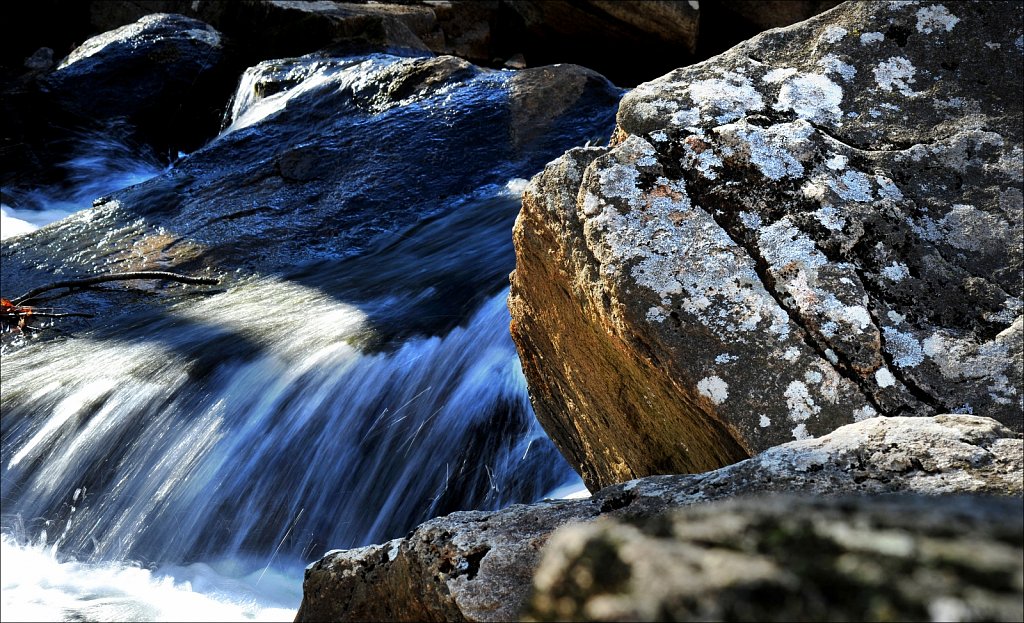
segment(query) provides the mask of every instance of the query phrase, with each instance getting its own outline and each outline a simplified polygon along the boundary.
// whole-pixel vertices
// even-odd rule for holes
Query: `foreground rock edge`
[[[821,438],[793,442],[770,449],[745,461],[705,474],[654,476],[608,487],[583,500],[548,500],[528,505],[515,505],[498,512],[462,511],[424,523],[404,538],[356,549],[330,552],[308,567],[297,621],[342,620],[447,620],[492,621],[516,619],[526,601],[542,548],[555,528],[571,522],[589,521],[601,516],[643,518],[676,508],[748,494],[785,492],[817,495],[907,493],[928,495],[977,494],[1021,496],[1024,492],[1024,440],[993,419],[966,415],[941,415],[933,417],[874,418],[843,427]]]
[[[718,501],[675,510],[642,520],[610,518],[561,527],[552,537],[535,575],[534,591],[524,621],[890,621],[894,620],[1019,621],[1024,617],[1024,556],[1021,528],[1024,523],[1024,508],[1017,499],[968,495],[934,497],[901,493],[870,496],[815,496],[779,494]]]

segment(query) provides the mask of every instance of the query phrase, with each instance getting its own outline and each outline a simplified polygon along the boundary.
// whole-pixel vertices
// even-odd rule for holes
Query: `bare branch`
[[[10,301],[15,305],[19,305],[47,291],[60,288],[79,288],[106,282],[143,279],[151,279],[175,281],[188,284],[205,285],[219,285],[219,280],[215,278],[199,277],[194,277],[166,271],[134,271],[114,274],[101,275],[92,277],[60,281],[35,288],[23,295]]]

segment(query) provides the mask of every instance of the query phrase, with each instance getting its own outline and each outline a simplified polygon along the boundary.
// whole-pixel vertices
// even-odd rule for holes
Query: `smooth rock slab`
[[[559,529],[553,536],[535,576],[535,590],[524,619],[530,621],[659,621],[712,620],[755,621],[894,620],[1019,621],[1024,614],[1024,544],[1021,531],[1024,512],[1019,500],[970,496],[934,498],[907,495],[824,498],[784,495],[771,497],[758,496],[678,510],[635,523],[611,518]]]
[[[509,302],[517,341],[538,418],[592,490],[647,474],[710,470],[790,440],[813,437],[876,414],[983,413],[1022,430],[1024,322],[1021,108],[1024,18],[1020,4],[847,3],[791,28],[770,31],[715,58],[641,85],[623,98],[611,147],[571,150],[530,182],[514,234],[518,259]]]
[[[526,602],[530,579],[552,530],[569,522],[590,520],[600,516],[649,517],[666,510],[750,493],[781,492],[824,494],[909,492],[921,494],[965,493],[1020,496],[1024,491],[1024,442],[992,419],[972,416],[944,415],[933,418],[876,418],[842,428],[822,438],[783,444],[751,459],[713,472],[695,475],[654,476],[612,486],[582,500],[549,500],[529,505],[516,505],[497,512],[460,512],[426,522],[404,538],[359,549],[330,552],[306,570],[304,598],[296,620],[457,620],[498,621],[515,619]]]

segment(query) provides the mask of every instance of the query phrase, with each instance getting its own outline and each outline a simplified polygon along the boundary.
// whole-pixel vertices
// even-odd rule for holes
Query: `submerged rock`
[[[535,576],[535,590],[524,618],[528,621],[683,621],[687,620],[774,621],[856,620],[861,621],[1019,621],[1024,615],[1024,545],[1021,533],[1024,511],[1018,499],[959,496],[937,498],[902,496],[817,498],[797,496],[755,497],[688,508],[641,521],[610,518],[560,529],[552,537]]]
[[[515,231],[518,267],[512,277],[512,326],[539,419],[592,490],[647,474],[703,471],[736,461],[785,441],[822,435],[844,424],[874,416],[956,411],[986,413],[1020,432],[1024,402],[1022,288],[1022,6],[1003,3],[958,4],[849,2],[792,28],[770,31],[718,57],[639,86],[623,99],[611,147],[570,150],[529,184]]]
[[[529,505],[516,505],[497,512],[460,512],[429,521],[404,538],[359,549],[330,552],[306,570],[304,599],[296,620],[459,620],[498,621],[515,619],[527,600],[530,579],[552,530],[564,524],[603,516],[645,518],[670,509],[752,493],[781,492],[824,494],[908,492],[922,494],[966,493],[1019,496],[1023,493],[1024,447],[1020,438],[992,419],[963,415],[944,415],[931,418],[875,418],[842,428],[822,438],[791,442],[771,449],[751,459],[713,472],[695,475],[653,476],[606,488],[583,500],[549,500]],[[915,502],[922,510],[939,500]],[[906,521],[918,521],[923,511]]]

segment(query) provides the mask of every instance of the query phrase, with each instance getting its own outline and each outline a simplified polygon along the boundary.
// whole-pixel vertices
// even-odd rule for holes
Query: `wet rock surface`
[[[151,180],[98,199],[91,208],[41,230],[5,242],[2,248],[3,290],[20,293],[54,280],[54,275],[79,276],[118,270],[162,269],[199,274],[291,274],[320,288],[331,265],[398,241],[414,225],[448,214],[479,193],[495,192],[512,179],[528,176],[570,145],[609,134],[620,91],[595,72],[569,65],[512,72],[480,69],[457,57],[401,57],[378,54],[343,58],[320,55],[262,63],[247,72],[233,101],[229,127],[215,140]],[[468,272],[461,280],[437,275],[437,298],[456,301],[479,295],[482,284],[501,280],[499,275]],[[123,289],[110,293],[88,293],[65,300],[68,305],[80,303],[99,313],[116,311],[124,301]],[[509,257],[495,266],[512,266],[507,242],[488,252]],[[452,326],[470,306],[437,316]]]
[[[1021,431],[1022,288],[1021,9],[1008,4],[879,3],[848,3],[791,28],[768,32],[709,61],[674,71],[628,93],[619,109],[617,134],[609,148],[573,149],[531,182],[515,232],[517,264],[510,301],[514,328],[538,417],[592,489],[645,474],[709,470],[786,441],[821,435],[843,424],[875,415],[983,412]]]
[[[1018,621],[1024,614],[1022,525],[1024,514],[1019,499],[954,496],[937,499],[902,495],[897,496],[818,498],[785,495],[753,497],[693,507],[638,521],[607,519],[561,529],[553,535],[535,576],[535,590],[523,620],[625,621],[738,620],[746,621],[903,620]]]
[[[1022,440],[992,419],[960,415],[944,415],[932,418],[875,418],[842,428],[824,437],[788,443],[771,449],[747,461],[705,474],[649,477],[606,488],[583,500],[551,500],[529,505],[516,505],[495,513],[461,512],[429,521],[402,539],[354,550],[330,552],[306,571],[303,603],[296,620],[509,620],[516,619],[529,594],[529,581],[552,531],[569,522],[587,521],[598,517],[635,518],[652,517],[667,510],[753,493],[784,492],[823,495],[904,492],[933,495],[959,493],[1020,496],[1024,492]],[[1001,531],[1009,520],[1017,521],[1017,549],[1020,545],[1019,520],[998,501],[991,506]],[[923,511],[901,519],[900,528],[910,530]],[[626,566],[605,564],[603,572],[627,574]],[[938,498],[913,503],[922,510]],[[568,617],[593,616],[580,609]],[[1008,506],[1020,506],[1015,499]]]

